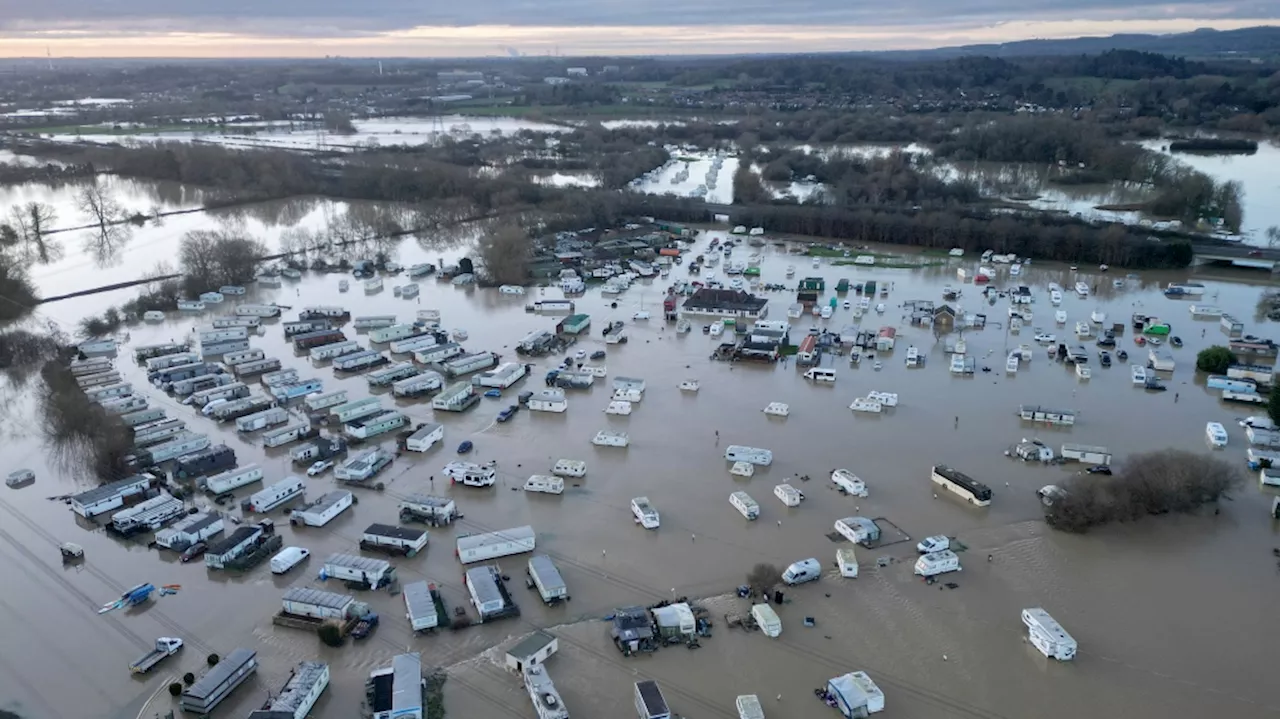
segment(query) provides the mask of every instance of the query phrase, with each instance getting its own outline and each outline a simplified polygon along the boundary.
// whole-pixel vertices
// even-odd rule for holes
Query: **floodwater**
[[[1023,437],[1108,446],[1118,457],[1172,446],[1205,452],[1204,423],[1226,423],[1232,443],[1218,455],[1243,466],[1245,439],[1231,419],[1251,412],[1222,402],[1196,381],[1191,365],[1199,348],[1222,340],[1216,321],[1191,321],[1186,302],[1165,299],[1158,287],[1188,274],[1146,274],[1115,289],[1116,273],[1080,273],[1097,290],[1088,300],[1067,297],[1068,326],[1054,328],[1046,283],[1075,284],[1067,267],[1035,264],[1017,280],[1036,287],[1035,324],[1061,336],[1097,307],[1123,323],[1136,310],[1163,317],[1185,341],[1167,393],[1152,394],[1132,387],[1123,361],[1083,382],[1040,351],[1012,378],[1003,374],[1004,355],[1034,332],[1009,337],[1000,325],[965,334],[971,353],[996,371],[965,379],[948,374],[943,342],[904,321],[900,304],[911,299],[933,299],[973,258],[918,271],[822,265],[766,247],[762,281],[782,282],[789,263],[798,275],[889,283],[888,312],[862,318],[863,327],[897,326],[898,343],[879,371],[837,357],[835,385],[809,385],[794,365],[756,366],[708,361],[716,341],[698,331],[680,337],[660,320],[630,321],[642,307],[659,318],[666,280],[635,285],[612,306],[595,291],[576,301],[594,322],[584,350],[607,349],[608,376],[588,391],[570,391],[567,414],[523,412],[504,425],[493,417],[559,359],[541,359],[531,378],[461,415],[433,414],[428,402],[385,399],[419,422],[433,419],[446,425],[445,441],[426,454],[401,457],[382,476],[385,492],[358,490],[359,504],[324,528],[291,528],[273,513],[287,544],[310,548],[310,563],[281,578],[260,567],[243,576],[217,572],[105,536],[47,498],[89,485],[59,469],[32,435],[30,400],[16,391],[3,416],[10,467],[32,467],[40,477],[33,487],[0,491],[0,565],[21,589],[0,599],[7,645],[24,649],[3,654],[0,697],[23,717],[150,717],[174,706],[163,688],[176,675],[201,668],[205,654],[249,646],[259,651],[260,674],[232,695],[219,715],[241,716],[281,685],[296,661],[318,658],[331,664],[334,680],[314,716],[353,717],[361,702],[363,677],[406,649],[423,652],[425,664],[450,668],[445,693],[449,716],[534,717],[518,678],[502,669],[501,643],[550,626],[562,648],[547,666],[574,716],[627,717],[635,680],[658,679],[675,713],[689,717],[734,717],[734,696],[758,693],[775,719],[834,716],[810,692],[844,671],[867,670],[884,691],[891,716],[915,719],[946,717],[1203,716],[1270,717],[1280,710],[1267,681],[1280,621],[1272,610],[1276,528],[1268,518],[1269,500],[1250,478],[1219,516],[1154,518],[1081,536],[1057,534],[1044,527],[1034,490],[1078,468],[1025,466],[1002,453]],[[465,630],[415,638],[406,628],[401,597],[361,593],[385,619],[370,639],[338,649],[323,648],[312,634],[270,624],[286,587],[318,585],[319,562],[330,552],[354,550],[369,523],[395,521],[398,498],[423,490],[451,495],[467,517],[455,527],[434,529],[425,554],[395,562],[404,583],[425,578],[439,585],[450,608],[467,604],[451,542],[460,533],[533,525],[540,551],[555,558],[573,595],[570,603],[549,609],[521,586],[526,556],[499,559],[523,615]],[[527,331],[552,328],[559,318],[524,312],[539,290],[522,297],[423,279],[417,301],[392,297],[393,277],[380,294],[337,293],[338,276],[309,273],[279,289],[255,290],[243,299],[288,305],[343,304],[357,316],[441,309],[445,327],[469,331],[468,348],[507,354]],[[788,591],[778,639],[726,629],[723,614],[748,610],[744,601],[725,597],[758,561],[784,565],[807,556],[834,563],[833,521],[855,514],[887,518],[912,540],[860,553],[861,577],[841,580],[830,569],[821,581]],[[679,647],[626,659],[610,645],[604,617],[616,607],[685,595],[710,599],[716,634],[695,652]],[[925,585],[912,576],[913,541],[932,533],[956,536],[967,546],[954,591]],[[1043,605],[1080,641],[1080,655],[1070,665],[1047,661],[1025,642],[1019,610]],[[259,462],[271,481],[290,473],[286,448],[266,451],[148,388],[152,402],[236,448],[240,463]],[[1253,310],[1264,274],[1195,275],[1210,288],[1204,299],[1245,318],[1253,334],[1272,334]],[[986,510],[934,496],[928,469],[940,461],[991,484],[996,498]],[[272,320],[253,344],[332,388],[364,396],[367,383],[294,355]],[[446,486],[438,474],[463,439],[475,442],[473,461],[497,460],[501,481],[489,490]],[[134,347],[184,336],[204,317],[173,312],[164,324],[134,327],[118,365],[138,387],[146,382],[130,358]],[[589,473],[559,496],[528,494],[518,488],[560,458],[587,460]],[[184,636],[185,653],[141,680],[130,678],[125,667],[157,636]],[[183,587],[139,610],[97,615],[97,608],[141,581]],[[722,451],[732,443],[771,448],[776,462],[745,480],[730,476]],[[649,388],[630,417],[606,416],[609,377],[644,377]],[[1032,427],[1014,414],[1022,402],[1074,408],[1079,422],[1065,431]],[[851,413],[847,404],[871,390],[899,392],[901,406],[880,416]],[[860,500],[832,493],[826,476],[840,466],[865,478],[871,496]],[[649,532],[632,523],[628,502],[643,494],[662,512],[662,528]],[[748,523],[727,502],[735,490],[747,490],[761,505],[761,518]],[[76,569],[61,566],[56,546],[66,540],[85,546],[87,562]],[[627,449],[594,447],[589,438],[604,427],[630,433]],[[788,479],[809,496],[799,508],[785,508],[771,492]],[[627,320],[630,343],[605,346],[599,330],[611,319]],[[969,285],[960,304],[1003,323],[1006,304],[987,307]],[[829,320],[794,319],[798,334],[816,322],[837,330],[855,321],[848,309]],[[438,258],[407,242],[396,259],[405,264]],[[902,360],[910,344],[929,356],[925,369],[907,369]],[[791,404],[791,416],[773,419],[760,411],[773,400]],[[335,487],[331,476],[306,479],[311,498]],[[771,319],[784,319],[788,295],[770,294]],[[676,389],[686,377],[701,381],[696,395]],[[40,313],[92,308],[55,302]],[[1119,343],[1140,358],[1127,329]],[[900,560],[877,569],[879,556]]]
[[[1280,225],[1280,209],[1273,200],[1280,188],[1274,169],[1280,160],[1280,146],[1273,142],[1261,142],[1255,154],[1245,155],[1186,153],[1172,153],[1175,159],[1200,171],[1219,181],[1228,180],[1239,182],[1244,190],[1243,204],[1244,216],[1243,233],[1249,235],[1254,244],[1265,243],[1265,232],[1267,228]],[[1156,141],[1143,144],[1150,149],[1162,151],[1168,144]]]
[[[446,134],[460,139],[477,135],[510,134],[524,130],[545,133],[565,132],[572,129],[567,126],[518,118],[451,115],[438,118],[407,117],[354,120],[355,134],[350,135],[335,133],[314,126],[288,127],[275,126],[251,132],[239,131],[183,131],[161,130],[124,135],[104,134],[65,134],[47,135],[47,139],[63,142],[136,143],[163,142],[212,142],[232,147],[250,147],[295,150],[334,150],[371,149],[380,146],[411,146],[433,144]]]
[[[648,194],[693,197],[700,187],[705,189],[704,199],[709,203],[732,204],[734,192],[733,182],[740,160],[735,157],[721,155],[722,163],[718,168],[713,164],[716,154],[695,153],[673,150],[675,158],[657,170],[652,177],[636,178],[634,190]],[[717,185],[713,188],[708,180],[714,177]]]

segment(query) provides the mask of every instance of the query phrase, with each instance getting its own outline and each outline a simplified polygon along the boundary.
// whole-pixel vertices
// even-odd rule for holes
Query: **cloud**
[[[971,26],[1023,21],[1115,20],[1157,20],[1165,18],[1280,18],[1276,2],[1235,2],[1216,0],[1195,4],[1172,4],[1155,0],[1076,0],[1070,4],[1055,0],[685,0],[473,0],[469,2],[443,2],[436,0],[219,0],[215,2],[176,2],[172,0],[50,0],[31,2],[0,0],[0,37],[52,38],[93,35],[188,33],[226,33],[241,37],[350,38],[427,28],[484,26],[553,27],[775,26],[817,26],[873,29],[890,26]]]

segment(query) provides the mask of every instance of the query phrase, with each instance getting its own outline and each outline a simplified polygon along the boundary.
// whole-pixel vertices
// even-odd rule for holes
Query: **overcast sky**
[[[857,50],[919,47],[1122,32],[1175,32],[1210,26],[1224,29],[1259,24],[1280,24],[1280,0],[1231,2],[1163,3],[1152,0],[873,0],[472,0],[465,2],[430,0],[39,0],[0,0],[0,56],[43,55],[47,46],[56,54],[87,56],[156,55],[486,55],[510,46],[530,55],[558,47],[563,54],[602,54]]]

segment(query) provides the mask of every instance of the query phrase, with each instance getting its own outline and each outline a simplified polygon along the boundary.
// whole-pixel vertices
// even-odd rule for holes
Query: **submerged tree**
[[[532,244],[526,234],[518,225],[506,224],[483,234],[479,240],[477,248],[478,257],[488,281],[498,284],[524,284],[528,278]]]
[[[46,264],[60,258],[62,254],[62,246],[50,238],[49,233],[57,219],[56,211],[52,206],[41,202],[32,201],[23,205],[12,207],[10,213],[10,224],[16,233],[26,255],[36,261]]]
[[[1196,363],[1197,370],[1212,374],[1224,374],[1231,365],[1235,363],[1237,357],[1226,346],[1215,345],[1201,351],[1197,354]]]
[[[767,563],[757,563],[746,577],[747,586],[754,592],[758,594],[766,594],[783,582],[782,573],[777,566]]]
[[[198,230],[186,233],[180,242],[179,261],[189,289],[194,292],[201,292],[231,284],[244,284],[253,278],[260,260],[268,251],[262,242],[233,230]]]
[[[95,178],[76,192],[76,201],[78,209],[89,217],[91,227],[86,238],[86,247],[99,263],[106,264],[112,261],[131,236],[132,228],[127,223],[127,218],[123,207],[102,181]]]

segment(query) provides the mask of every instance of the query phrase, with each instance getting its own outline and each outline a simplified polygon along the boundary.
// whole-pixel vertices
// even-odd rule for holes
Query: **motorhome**
[[[829,383],[834,383],[836,380],[836,374],[835,369],[815,367],[806,371],[803,376],[805,379],[816,382]]]
[[[931,481],[940,487],[961,497],[974,506],[985,507],[990,505],[992,497],[992,492],[990,488],[966,475],[944,465],[933,465],[931,472]]]
[[[809,558],[789,565],[782,575],[783,582],[792,586],[819,579],[822,572],[822,566],[816,558]]]

